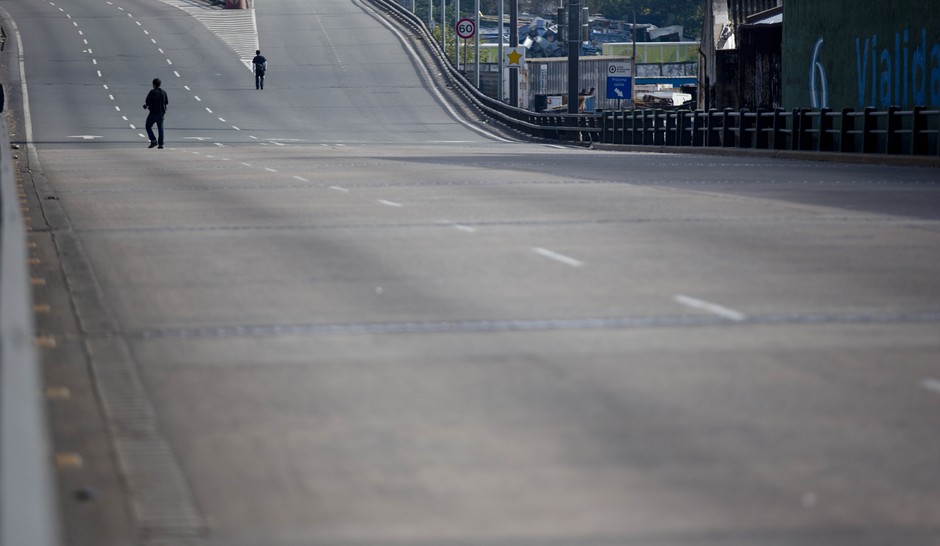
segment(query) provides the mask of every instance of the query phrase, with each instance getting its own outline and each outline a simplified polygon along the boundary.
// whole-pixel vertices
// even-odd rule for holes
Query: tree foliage
[[[660,27],[675,25],[683,25],[686,36],[699,36],[701,31],[704,5],[703,0],[586,0],[592,14],[596,13],[611,19],[618,19],[632,21],[634,12],[638,23],[650,23]]]

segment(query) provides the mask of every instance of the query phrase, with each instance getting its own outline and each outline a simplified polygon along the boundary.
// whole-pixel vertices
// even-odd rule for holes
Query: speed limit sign
[[[468,39],[472,38],[475,34],[475,30],[476,30],[474,21],[471,19],[465,18],[458,21],[455,28],[457,34],[460,38],[464,39]]]

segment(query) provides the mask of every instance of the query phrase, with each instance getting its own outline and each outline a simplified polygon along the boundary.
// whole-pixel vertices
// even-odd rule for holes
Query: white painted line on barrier
[[[584,265],[584,262],[568,256],[540,247],[534,247],[533,251],[537,254],[550,259],[575,267],[580,267]]]
[[[679,294],[674,296],[674,301],[683,305],[709,312],[716,315],[738,322],[746,320],[747,316],[743,313],[714,303],[684,295]]]
[[[926,389],[934,392],[940,394],[940,380],[930,378],[925,379],[920,383],[922,387]]]

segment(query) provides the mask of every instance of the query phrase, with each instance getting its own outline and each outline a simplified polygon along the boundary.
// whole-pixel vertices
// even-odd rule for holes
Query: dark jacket
[[[145,101],[146,105],[150,112],[156,115],[164,115],[168,105],[168,97],[165,91],[159,88],[154,88],[149,93]]]

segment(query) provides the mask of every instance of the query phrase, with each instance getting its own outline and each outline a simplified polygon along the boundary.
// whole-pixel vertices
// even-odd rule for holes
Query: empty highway
[[[522,141],[459,115],[410,51],[415,40],[360,0],[255,0],[254,17],[183,0],[0,0],[7,40],[2,58],[19,164],[29,203],[38,334],[55,341],[41,348],[64,539],[69,545],[303,546],[938,546],[940,541],[940,181],[937,169],[695,155],[613,152]],[[147,149],[142,104],[155,76],[169,95],[166,149]],[[264,91],[258,91],[245,63],[256,42],[270,63]]]

